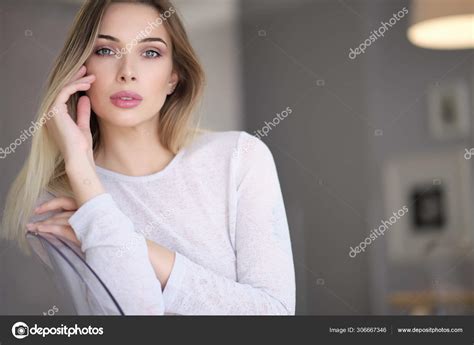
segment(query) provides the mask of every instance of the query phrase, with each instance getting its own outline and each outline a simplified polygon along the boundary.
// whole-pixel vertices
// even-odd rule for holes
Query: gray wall
[[[364,89],[366,75],[363,69],[347,58],[348,50],[365,35],[364,22],[336,1],[243,1],[244,78],[246,127],[250,133],[261,128],[289,105],[294,111],[263,139],[272,150],[278,169],[289,220],[297,275],[297,314],[356,314],[369,312],[368,279],[369,274],[367,256],[355,261],[347,256],[349,245],[360,241],[368,226],[365,215],[368,192],[368,155],[371,130],[364,119],[367,115],[367,95]],[[266,30],[266,36],[258,36],[258,30]]]
[[[68,4],[51,3],[47,5],[40,5],[34,1],[1,1],[0,6],[0,36],[0,72],[1,76],[0,89],[2,108],[0,123],[0,147],[6,147],[19,136],[22,130],[28,128],[35,115],[41,90],[56,55],[62,46],[66,33],[77,8]],[[68,310],[69,306],[65,304],[43,267],[34,259],[21,255],[11,243],[0,242],[0,314],[25,314],[40,315],[56,305],[61,311]],[[2,177],[0,181],[0,204],[3,209],[8,188],[22,165],[31,145],[31,141],[25,141],[15,153],[0,161],[0,173]]]
[[[174,4],[180,11],[192,44],[198,55],[206,73],[206,88],[202,105],[198,114],[201,120],[200,127],[216,130],[227,130],[232,129],[239,130],[243,127],[242,96],[242,79],[241,63],[237,53],[240,49],[240,41],[239,0],[202,0],[198,1],[180,0],[174,0]]]

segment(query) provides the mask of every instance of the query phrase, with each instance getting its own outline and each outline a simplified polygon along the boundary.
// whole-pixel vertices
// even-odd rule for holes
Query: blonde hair
[[[0,234],[4,239],[16,241],[20,249],[26,254],[31,255],[30,250],[25,240],[26,225],[41,194],[46,191],[56,196],[74,197],[65,169],[65,162],[57,146],[44,127],[40,127],[33,137],[31,150],[21,170],[11,186],[7,196]],[[163,146],[175,154],[190,142],[197,134],[203,132],[193,125],[192,112],[200,100],[204,85],[204,73],[190,42],[178,13],[174,12],[172,16],[161,21],[171,37],[173,49],[173,66],[179,77],[179,81],[173,93],[168,96],[160,111],[158,133]],[[107,8],[111,3],[126,2],[145,4],[152,6],[161,14],[174,8],[169,0],[129,1],[105,0],[87,0],[80,9],[69,32],[66,42],[52,69],[36,118],[41,119],[50,110],[59,92],[85,62],[92,53],[102,19]],[[100,132],[96,114],[92,110],[91,117],[91,131],[93,139],[93,149],[97,150],[100,143]],[[76,93],[68,100],[67,105],[72,118],[76,121],[76,105],[80,94]]]

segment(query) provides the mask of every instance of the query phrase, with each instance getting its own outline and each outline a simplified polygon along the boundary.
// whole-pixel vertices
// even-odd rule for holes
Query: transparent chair
[[[124,315],[124,312],[110,291],[97,274],[87,263],[84,256],[79,247],[66,239],[47,233],[37,233],[28,231],[25,236],[28,244],[32,250],[45,266],[50,273],[57,287],[63,291],[72,302],[73,308],[77,315]]]

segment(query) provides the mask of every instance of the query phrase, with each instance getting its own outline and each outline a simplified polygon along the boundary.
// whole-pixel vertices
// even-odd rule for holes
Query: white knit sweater
[[[169,314],[192,315],[295,315],[295,273],[289,232],[283,199],[274,160],[266,144],[246,132],[230,131],[205,133],[179,152],[162,171],[146,176],[128,176],[96,166],[96,171],[107,192],[90,199],[78,209],[69,221],[82,245],[86,260],[108,287],[127,315],[164,315]],[[149,260],[145,238],[176,252],[176,258],[168,281],[163,292]],[[42,195],[41,203],[53,197],[50,193]]]

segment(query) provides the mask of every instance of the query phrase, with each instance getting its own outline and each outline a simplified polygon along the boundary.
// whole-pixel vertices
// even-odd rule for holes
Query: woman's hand
[[[87,68],[83,65],[65,87],[61,90],[48,113],[54,114],[51,119],[47,120],[45,125],[48,131],[57,144],[67,165],[72,159],[82,158],[79,156],[84,155],[93,166],[94,163],[92,146],[92,135],[90,129],[90,117],[91,107],[89,98],[86,95],[79,98],[77,106],[77,124],[68,112],[68,110],[66,102],[69,100],[70,96],[79,91],[84,91],[89,89],[95,80],[95,75],[84,76]]]
[[[28,230],[49,233],[63,237],[81,247],[81,243],[77,238],[75,233],[68,221],[70,217],[74,214],[77,209],[77,205],[74,199],[66,197],[57,197],[42,204],[35,209],[35,214],[41,214],[50,211],[61,209],[65,211],[57,214],[43,221],[26,224]]]
[[[58,146],[62,154],[72,191],[79,207],[87,201],[96,196],[105,192],[105,190],[100,181],[96,173],[93,151],[93,142],[90,127],[91,104],[88,96],[83,96],[79,98],[77,106],[77,116],[76,123],[68,112],[67,103],[71,95],[77,93],[75,92],[88,90],[95,79],[95,75],[84,76],[86,73],[86,67],[82,66],[79,70],[64,87],[59,93],[52,105],[52,109],[48,113],[55,114],[45,124],[49,133]]]

